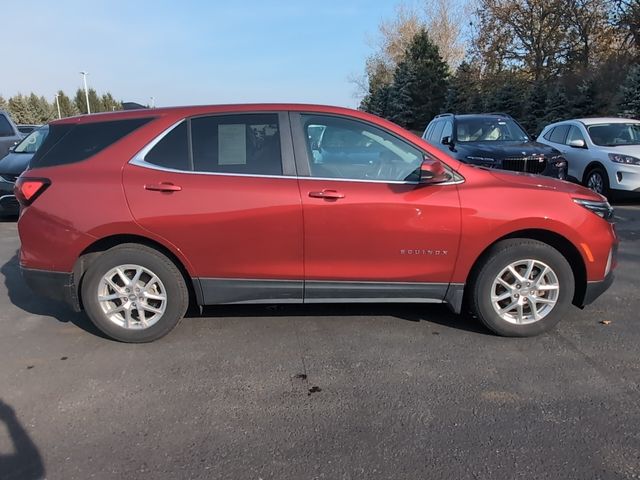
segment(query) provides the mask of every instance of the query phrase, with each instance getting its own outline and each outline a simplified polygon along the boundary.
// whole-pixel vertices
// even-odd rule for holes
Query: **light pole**
[[[57,108],[58,118],[61,119],[61,112],[59,102],[59,95],[57,92],[55,95],[56,104]]]
[[[89,74],[85,71],[81,71],[80,74],[84,75],[83,76],[85,95],[87,107],[87,113],[89,114],[92,112],[90,111],[89,98],[87,84],[86,76]]]
[[[151,109],[155,108],[155,99],[152,95],[150,98],[150,107]]]

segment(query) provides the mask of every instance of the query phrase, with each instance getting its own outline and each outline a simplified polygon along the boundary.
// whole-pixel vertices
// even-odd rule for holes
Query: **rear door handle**
[[[164,192],[174,192],[181,191],[183,187],[166,182],[164,182],[159,184],[146,184],[144,187],[146,190]]]
[[[309,192],[309,197],[315,198],[332,199],[341,199],[345,197],[345,195],[335,190],[330,190],[326,189],[321,191],[315,191]]]

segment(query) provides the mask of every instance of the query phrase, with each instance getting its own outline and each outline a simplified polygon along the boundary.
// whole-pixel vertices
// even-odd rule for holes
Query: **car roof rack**
[[[439,114],[434,118],[438,118],[448,116],[455,116],[455,114],[453,113],[442,113],[444,114]]]

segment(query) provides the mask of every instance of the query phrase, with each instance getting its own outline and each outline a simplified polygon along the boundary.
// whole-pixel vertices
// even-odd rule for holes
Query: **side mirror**
[[[425,158],[422,163],[420,169],[420,177],[419,184],[433,184],[442,183],[449,180],[449,174],[440,161],[429,158]]]
[[[587,147],[584,140],[580,139],[574,139],[576,140],[571,140],[568,144],[570,147],[575,148],[587,148]]]
[[[452,145],[451,137],[450,136],[446,136],[441,139],[441,143],[444,145]]]

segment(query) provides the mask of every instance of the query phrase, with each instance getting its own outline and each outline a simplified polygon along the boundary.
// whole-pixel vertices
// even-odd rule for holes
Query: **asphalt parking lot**
[[[553,333],[530,339],[508,339],[495,337],[468,317],[456,317],[443,306],[342,305],[208,308],[203,317],[187,318],[170,335],[151,345],[125,345],[102,338],[81,315],[72,313],[64,307],[32,296],[20,278],[16,254],[19,244],[14,220],[0,223],[0,463],[0,479],[222,478],[263,479],[441,478],[445,479],[548,478],[640,478],[640,203],[617,206],[618,230],[622,239],[616,283],[598,302],[583,311],[574,308]]]

